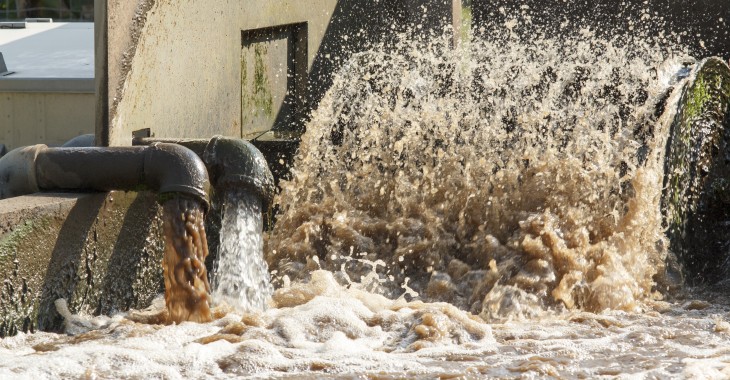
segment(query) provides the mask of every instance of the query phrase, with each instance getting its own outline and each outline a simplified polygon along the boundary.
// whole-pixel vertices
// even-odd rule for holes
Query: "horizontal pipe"
[[[113,149],[93,148],[46,148],[39,151],[36,160],[36,177],[39,188],[43,190],[97,190],[101,191],[120,190],[131,190],[143,186],[144,176],[144,164],[145,150],[132,147],[122,147]]]
[[[76,148],[49,148],[44,145],[22,148],[12,152],[0,160],[0,198],[4,198],[28,194],[43,190],[85,190],[108,191],[114,190],[133,191],[149,190],[160,193],[183,193],[198,199],[207,207],[208,203],[207,193],[209,186],[207,171],[201,159],[193,152],[181,146],[172,144],[156,144],[146,147]]]

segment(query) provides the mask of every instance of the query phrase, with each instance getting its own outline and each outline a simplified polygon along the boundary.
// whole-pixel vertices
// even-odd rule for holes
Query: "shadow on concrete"
[[[451,25],[451,1],[394,1],[370,0],[342,0],[338,2],[319,49],[316,53],[309,76],[309,104],[317,105],[332,84],[335,75],[353,54],[365,51],[379,45],[392,45],[402,35],[413,37],[441,36],[446,25]],[[425,8],[425,4],[429,4],[430,9]]]
[[[365,51],[380,45],[390,46],[402,35],[423,37],[442,34],[446,25],[451,25],[451,1],[422,1],[340,0],[337,4],[308,74],[306,91],[292,91],[304,99],[288,96],[275,120],[275,131],[303,131],[311,110],[317,106],[333,83],[335,75],[354,54]],[[302,55],[292,50],[288,57],[301,59]],[[304,104],[302,108],[293,107],[296,104]],[[292,111],[296,116],[292,117]]]
[[[106,203],[107,193],[100,193],[82,198],[74,205],[61,227],[44,277],[38,311],[38,329],[45,331],[61,331],[63,324],[63,319],[56,309],[54,302],[58,299],[65,298],[71,311],[111,315],[116,312],[148,306],[154,298],[164,291],[161,262],[164,251],[164,241],[159,238],[162,234],[162,222],[158,216],[159,208],[155,195],[150,193],[139,193],[133,200],[131,195],[120,194],[114,206]],[[123,217],[119,210],[124,210]]]
[[[309,74],[308,103],[313,106],[318,104],[332,84],[335,75],[353,54],[364,51],[376,45],[391,43],[394,35],[403,29],[405,15],[398,2],[387,2],[372,0],[343,0],[338,2],[319,49],[314,56],[314,60]]]
[[[556,35],[561,36],[578,34],[581,28],[589,27],[600,36],[611,38],[615,36],[622,36],[638,40],[662,35],[666,37],[660,44],[666,44],[668,49],[674,44],[687,47],[691,55],[699,58],[712,55],[730,58],[730,0],[657,0],[651,1],[637,0],[572,1],[556,0],[472,0],[473,28],[478,35],[480,31],[483,35],[493,33],[496,27],[504,28],[506,22],[513,19],[524,20],[528,15],[533,25],[526,27],[524,22],[517,25],[515,29],[520,36],[527,39],[536,34],[543,34],[548,37]]]
[[[45,331],[59,331],[63,323],[63,319],[57,311],[54,302],[58,299],[62,298],[70,301],[80,287],[91,288],[93,277],[90,265],[96,260],[96,251],[94,246],[89,253],[85,248],[87,240],[105,200],[105,194],[99,194],[80,199],[73,207],[61,227],[45,275],[38,310],[38,329]],[[87,284],[80,284],[83,280]]]
[[[100,297],[94,313],[109,315],[119,311],[125,311],[131,308],[139,308],[148,306],[155,297],[164,291],[164,285],[161,274],[161,261],[164,250],[164,243],[153,233],[159,229],[158,205],[154,194],[139,193],[126,211],[118,237],[115,242],[100,289]]]

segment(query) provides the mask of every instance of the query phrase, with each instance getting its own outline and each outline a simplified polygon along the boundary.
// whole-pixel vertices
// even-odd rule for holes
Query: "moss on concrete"
[[[49,224],[48,220],[44,218],[37,220],[29,220],[20,225],[13,231],[0,238],[0,265],[6,264],[6,260],[13,258],[22,242],[28,238],[35,229],[47,229]]]
[[[269,76],[269,53],[266,43],[257,43],[251,46],[243,47],[241,54],[241,118],[242,126],[248,125],[258,118],[272,118],[274,113],[274,103],[271,85],[272,86]],[[253,75],[249,77],[249,59],[252,59],[253,68]]]
[[[730,104],[730,69],[721,59],[711,58],[701,63],[693,80],[687,86],[680,102],[679,111],[673,124],[667,152],[666,177],[666,187],[664,195],[664,209],[671,250],[679,256],[690,278],[697,282],[714,281],[730,273],[730,267],[718,264],[730,258],[730,252],[724,252],[722,247],[730,243],[730,234],[726,233],[726,224],[730,219],[726,200],[730,200],[730,187],[727,182],[730,175],[730,169],[728,165],[730,133],[728,108]]]
[[[254,80],[253,84],[254,104],[257,111],[262,111],[264,115],[271,117],[273,113],[273,99],[270,86],[270,83],[267,72],[267,64],[264,60],[268,60],[268,50],[266,46],[262,44],[256,44],[254,48],[254,57],[255,61],[254,66]]]

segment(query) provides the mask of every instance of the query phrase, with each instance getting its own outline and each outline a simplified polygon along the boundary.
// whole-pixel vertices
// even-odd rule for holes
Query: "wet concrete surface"
[[[61,298],[66,299],[71,311],[91,314],[106,313],[147,306],[162,289],[162,269],[160,263],[164,249],[161,233],[160,209],[154,194],[113,192],[90,194],[50,194],[27,196],[0,201],[0,272],[3,282],[0,292],[0,336],[13,335],[20,331],[59,330],[63,321],[54,306],[54,301]]]

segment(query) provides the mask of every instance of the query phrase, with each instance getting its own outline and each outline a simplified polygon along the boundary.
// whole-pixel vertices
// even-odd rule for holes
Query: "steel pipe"
[[[43,144],[13,150],[0,159],[0,199],[29,194],[44,190],[85,190],[108,191],[114,190],[135,191],[149,190],[159,193],[179,193],[186,194],[201,201],[207,208],[209,183],[205,165],[195,153],[181,146],[173,144],[156,144],[146,147],[74,148],[49,148]]]
[[[266,208],[272,203],[275,192],[274,178],[262,153],[252,144],[247,140],[217,136],[209,140],[205,139],[171,139],[137,138],[133,139],[133,145],[141,146],[163,142],[165,143],[182,145],[199,155],[207,168],[213,186],[216,191],[223,191],[232,187],[242,188],[260,197]]]

